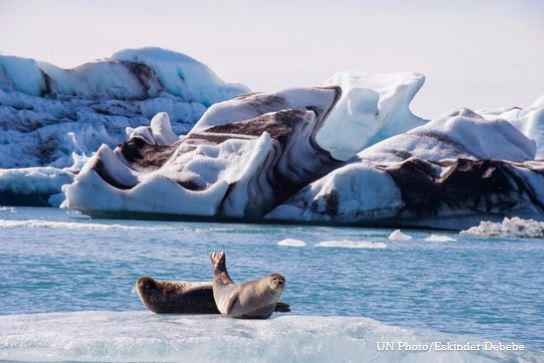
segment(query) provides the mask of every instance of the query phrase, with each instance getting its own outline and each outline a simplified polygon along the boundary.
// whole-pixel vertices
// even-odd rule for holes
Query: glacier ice
[[[0,56],[0,168],[54,167],[59,175],[57,179],[66,178],[66,167],[73,166],[74,158],[88,157],[103,144],[114,146],[125,141],[126,129],[133,130],[146,125],[152,117],[161,112],[163,116],[154,119],[151,128],[162,128],[162,118],[169,117],[172,132],[165,131],[157,142],[169,143],[180,134],[186,133],[211,104],[248,92],[247,88],[239,84],[225,83],[205,65],[185,55],[158,48],[144,48],[118,52],[111,58],[84,64],[72,69],[63,69],[48,63],[12,56]],[[12,179],[0,180],[0,184],[9,183]],[[22,195],[19,203],[23,203],[28,196]],[[10,174],[6,171],[0,178]],[[26,183],[36,179],[27,178]],[[59,193],[60,187],[53,191]],[[50,168],[49,175],[54,172]]]
[[[376,342],[399,341],[411,344],[429,344],[433,342],[484,343],[478,338],[447,334],[434,331],[416,330],[388,325],[372,319],[361,317],[350,317],[284,316],[262,321],[230,319],[209,315],[159,315],[148,312],[75,312],[63,313],[0,316],[0,359],[10,361],[91,361],[166,362],[179,361],[202,362],[288,362],[294,359],[298,362],[330,362],[334,361],[351,362],[367,361],[386,362],[492,362],[500,361],[519,362],[524,361],[531,362],[542,361],[543,352],[533,350],[515,351],[438,351],[379,350]]]
[[[326,122],[318,132],[316,138],[317,142],[339,160],[348,160],[360,151],[369,146],[384,139],[409,130],[415,127],[423,125],[426,121],[412,114],[409,109],[409,104],[424,82],[424,76],[417,73],[398,73],[372,74],[356,72],[342,72],[332,76],[325,82],[326,86],[339,86],[342,90],[342,94],[337,106],[333,109]]]

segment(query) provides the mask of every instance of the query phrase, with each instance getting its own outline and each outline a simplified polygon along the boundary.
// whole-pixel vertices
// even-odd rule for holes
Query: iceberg
[[[461,229],[477,224],[483,219],[501,220],[506,216],[528,216],[540,220],[544,219],[544,171],[542,162],[534,161],[536,144],[505,120],[487,120],[470,110],[464,109],[451,113],[405,133],[384,140],[362,151],[351,161],[305,187],[267,214],[264,218],[275,220],[297,220],[309,222]]]
[[[64,206],[89,212],[115,212],[150,213],[257,220],[300,188],[336,168],[340,163],[316,143],[315,134],[338,99],[341,90],[336,87],[289,89],[273,93],[256,93],[242,96],[213,105],[185,137],[169,145],[159,145],[153,141],[158,137],[152,126],[144,133],[133,133],[127,142],[114,150],[103,144],[66,190],[66,201]],[[166,118],[161,128],[169,129]]]
[[[0,168],[5,169],[22,169],[18,172],[4,171],[0,177],[0,185],[10,183],[14,176],[27,172],[23,168],[42,167],[55,168],[58,179],[66,179],[67,167],[74,167],[74,159],[89,158],[103,143],[112,147],[123,142],[128,132],[148,124],[150,119],[158,113],[165,112],[176,135],[187,133],[209,106],[216,102],[222,101],[249,91],[244,85],[225,83],[205,65],[185,55],[158,48],[145,48],[120,51],[110,58],[87,63],[72,69],[63,69],[48,63],[12,56],[0,55]],[[26,204],[26,200],[33,197],[29,194],[21,194],[18,199],[11,189],[0,189],[0,194],[9,195],[9,200],[16,204]],[[49,183],[42,187],[36,185],[34,189],[54,194],[61,192],[60,186],[52,189]],[[24,180],[25,186],[32,181],[39,182],[35,177]],[[160,142],[171,142],[173,134]],[[75,166],[72,175],[71,180],[79,169]],[[51,168],[47,170],[48,175],[55,173]]]
[[[415,330],[387,325],[372,319],[361,317],[351,317],[283,316],[263,321],[232,319],[226,319],[216,315],[158,315],[147,312],[76,312],[22,315],[0,315],[0,360],[22,361],[165,362],[179,361],[202,362],[287,362],[295,360],[299,362],[329,362],[333,361],[352,362],[366,361],[387,362],[493,362],[501,361],[516,362],[542,361],[544,353],[526,348],[517,350],[501,351],[484,349],[484,342],[477,338],[452,335],[435,331]],[[440,350],[431,348],[434,341],[443,344],[481,344],[481,350]],[[401,342],[424,350],[387,350],[379,343],[384,341]]]
[[[287,89],[276,92],[248,94],[215,104],[209,108],[186,136],[176,140],[167,117],[158,114],[149,127],[136,128],[125,143],[113,150],[105,144],[87,162],[72,184],[65,189],[66,199],[63,206],[98,215],[148,214],[251,221],[349,224],[463,229],[479,223],[483,219],[502,220],[506,215],[544,219],[544,179],[542,162],[535,160],[536,144],[508,121],[500,118],[488,119],[468,109],[456,110],[430,122],[386,138],[362,150],[346,161],[333,157],[335,142],[354,150],[341,135],[337,140],[331,135],[326,148],[320,144],[318,136],[327,125],[342,100],[343,88],[336,86]]]

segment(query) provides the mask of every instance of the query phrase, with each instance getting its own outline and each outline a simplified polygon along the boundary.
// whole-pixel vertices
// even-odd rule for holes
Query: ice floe
[[[364,241],[342,240],[331,240],[329,241],[321,241],[315,244],[316,247],[335,248],[341,248],[362,249],[384,249],[387,247],[385,243],[379,242]]]
[[[452,242],[456,241],[456,239],[452,237],[444,235],[432,234],[424,239],[426,240],[424,241],[431,242]]]
[[[297,239],[288,238],[278,242],[278,245],[281,246],[298,247],[302,247],[306,246],[306,243],[304,241]]]
[[[147,312],[77,312],[63,313],[0,316],[0,359],[10,361],[44,361],[147,362],[183,361],[198,362],[289,362],[295,360],[299,362],[358,362],[362,361],[393,362],[488,362],[504,361],[514,362],[543,360],[542,352],[528,350],[520,351],[442,351],[431,349],[427,351],[385,350],[376,343],[385,341],[404,342],[412,346],[425,345],[429,347],[435,342],[464,344],[468,342],[484,344],[476,338],[457,336],[431,331],[415,330],[387,325],[368,318],[350,317],[284,316],[264,321],[232,319],[207,315],[158,315]]]
[[[496,223],[488,221],[482,221],[479,225],[467,229],[460,232],[460,235],[465,236],[479,236],[502,237],[531,238],[544,238],[544,222],[537,221],[530,219],[524,219],[516,217],[511,218],[506,218],[500,223]]]
[[[404,233],[399,229],[398,229],[394,231],[388,236],[389,240],[402,241],[407,241],[412,239],[413,238],[409,235],[405,233]]]

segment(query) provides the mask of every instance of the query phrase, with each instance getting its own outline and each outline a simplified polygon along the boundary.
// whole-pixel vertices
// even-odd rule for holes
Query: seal
[[[150,310],[159,314],[175,313],[180,314],[219,314],[213,295],[213,286],[211,282],[203,282],[199,283],[184,281],[156,280],[148,276],[143,276],[138,279],[135,287],[139,297],[143,304]],[[278,302],[275,309],[276,312],[290,312],[290,306],[284,303]]]
[[[280,297],[285,287],[285,279],[280,273],[273,273],[259,280],[251,281],[236,285],[229,276],[226,266],[226,257],[224,252],[214,252],[210,254],[210,259],[214,268],[213,295],[218,309],[222,315],[236,318],[257,319],[265,319],[271,316],[276,309]]]
[[[160,281],[147,276],[143,276],[138,279],[136,283],[136,290],[143,304],[152,311],[156,313],[179,313],[202,314],[218,314],[219,312],[214,301],[213,296],[212,284],[208,283],[194,283],[183,281]]]

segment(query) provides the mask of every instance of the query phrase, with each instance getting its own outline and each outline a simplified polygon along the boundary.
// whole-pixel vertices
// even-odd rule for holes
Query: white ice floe
[[[331,240],[329,241],[322,241],[315,244],[316,247],[335,248],[341,248],[362,249],[384,249],[387,247],[386,244],[379,242],[362,241],[342,240]]]
[[[452,237],[444,235],[431,234],[431,235],[425,238],[425,241],[430,242],[452,242],[456,241],[456,239]]]
[[[404,233],[399,229],[398,229],[394,231],[388,236],[389,240],[402,241],[407,241],[412,239],[413,238],[409,235],[405,233]]]
[[[544,238],[544,222],[541,222],[530,219],[523,219],[516,217],[511,218],[506,218],[500,223],[496,223],[488,221],[483,221],[477,226],[461,231],[459,235],[466,236],[479,236],[502,237],[529,238]]]
[[[421,74],[412,72],[375,74],[356,72],[342,72],[332,76],[325,82],[325,86],[340,86],[342,90],[341,98],[316,136],[317,142],[339,160],[348,160],[365,148],[377,142],[424,124],[426,121],[412,114],[409,109],[409,105],[412,99],[424,83],[425,77]]]
[[[279,247],[280,246],[297,247],[302,247],[306,246],[306,243],[304,241],[297,239],[288,238],[278,242]]]
[[[0,359],[8,361],[24,361],[163,362],[181,361],[188,362],[351,362],[440,362],[489,363],[498,361],[519,362],[540,362],[544,357],[542,352],[524,351],[440,351],[380,350],[378,343],[386,341],[401,342],[416,346],[420,344],[431,346],[432,342],[452,343],[483,342],[473,337],[456,336],[432,331],[413,330],[384,324],[372,319],[361,317],[284,316],[266,320],[244,320],[205,315],[158,315],[147,312],[78,312],[22,315],[0,315]]]

